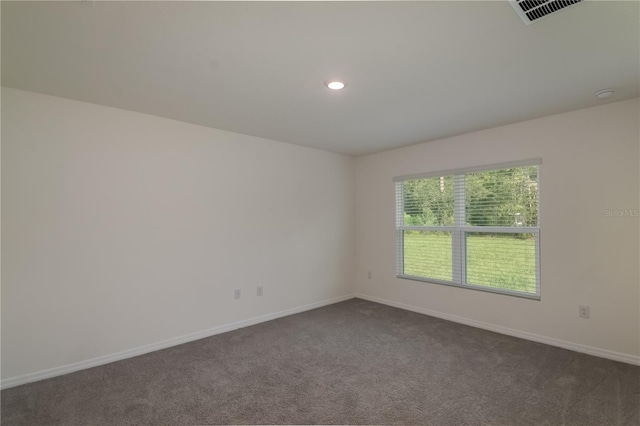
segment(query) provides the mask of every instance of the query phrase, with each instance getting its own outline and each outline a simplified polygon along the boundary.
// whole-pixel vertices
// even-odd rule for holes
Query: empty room
[[[1,425],[389,424],[422,425],[640,425],[640,3],[636,1],[301,1],[155,2],[151,1],[1,1]]]

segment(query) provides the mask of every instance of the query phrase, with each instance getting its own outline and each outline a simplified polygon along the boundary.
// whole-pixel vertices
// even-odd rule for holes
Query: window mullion
[[[463,228],[465,224],[465,184],[464,175],[456,175],[454,178],[454,224],[456,229],[452,234],[452,268],[453,282],[460,284],[465,283],[466,267],[466,257],[464,247],[464,239]]]
[[[396,274],[399,276],[404,274],[404,231],[402,227],[404,224],[404,182],[396,182],[395,186],[396,194]]]

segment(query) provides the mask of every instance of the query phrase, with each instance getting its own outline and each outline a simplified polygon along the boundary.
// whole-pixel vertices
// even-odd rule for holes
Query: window
[[[539,216],[539,159],[522,162],[396,178],[396,203],[397,273],[398,277],[540,299]]]

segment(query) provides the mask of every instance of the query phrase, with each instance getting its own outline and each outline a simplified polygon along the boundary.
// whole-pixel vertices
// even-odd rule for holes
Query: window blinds
[[[535,298],[539,298],[539,188],[538,183],[539,159],[524,162],[414,176],[395,179],[396,186],[397,276],[402,277]]]

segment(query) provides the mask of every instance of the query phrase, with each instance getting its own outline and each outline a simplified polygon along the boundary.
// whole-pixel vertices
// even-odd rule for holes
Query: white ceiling
[[[592,97],[596,89],[613,88],[617,91],[611,101],[639,96],[640,33],[639,2],[587,1],[526,26],[507,1],[475,2],[2,2],[2,85],[137,111],[226,130],[354,155],[374,152],[604,103]],[[332,77],[344,78],[349,85],[341,92],[328,91],[322,83]]]

